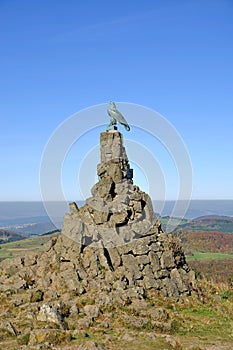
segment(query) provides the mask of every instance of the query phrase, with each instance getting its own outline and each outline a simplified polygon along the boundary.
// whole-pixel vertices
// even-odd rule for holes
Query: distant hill
[[[7,258],[13,258],[20,255],[24,254],[26,251],[29,252],[42,251],[44,248],[44,244],[48,241],[53,237],[59,234],[59,230],[54,232],[49,232],[49,233],[34,237],[21,239],[21,240],[10,241],[3,243],[5,244],[0,244],[0,261],[1,261]]]
[[[11,231],[0,229],[0,244],[3,243],[16,241],[24,239],[25,238],[21,235],[17,233]]]
[[[26,237],[41,235],[41,234],[57,230],[53,223],[49,222],[40,223],[36,223],[28,225],[22,225],[22,226],[17,228],[16,231],[18,233]]]
[[[37,221],[30,219],[26,219],[19,222],[11,223],[7,225],[2,226],[1,230],[3,230],[17,234],[25,238],[27,237],[40,235],[41,234],[57,230],[57,227],[50,221],[43,222]],[[61,224],[58,225],[61,226]]]
[[[184,222],[183,220],[182,224],[177,227],[175,231],[183,230],[184,231],[199,231],[216,232],[229,233],[233,234],[233,219],[232,217],[222,216],[213,215],[209,215],[207,216],[203,216]]]

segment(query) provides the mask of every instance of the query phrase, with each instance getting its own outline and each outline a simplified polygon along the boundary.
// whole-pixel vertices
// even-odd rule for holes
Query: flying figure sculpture
[[[108,114],[110,117],[110,123],[107,128],[107,130],[109,130],[113,128],[117,123],[118,122],[124,126],[127,131],[130,131],[130,128],[126,120],[121,113],[117,110],[116,105],[114,102],[110,101],[109,104],[110,104],[110,108],[107,110]]]

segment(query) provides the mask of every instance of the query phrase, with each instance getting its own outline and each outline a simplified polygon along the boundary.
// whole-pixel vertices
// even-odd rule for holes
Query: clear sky
[[[60,1],[0,0],[0,69],[1,165],[0,200],[40,200],[39,176],[42,153],[54,130],[70,116],[83,109],[91,106],[105,103],[111,100],[142,105],[158,112],[172,124],[183,140],[189,153],[193,170],[193,199],[233,199],[233,163],[232,159],[233,139],[233,0],[187,0],[101,1],[90,0],[82,1],[72,0]],[[71,154],[67,156],[63,179],[68,197],[72,197],[72,188],[69,183],[73,166],[76,175],[78,165],[99,141],[99,128],[73,149],[77,158]],[[131,135],[122,130],[125,136],[137,142],[137,134],[156,159],[163,156],[146,135],[138,134],[134,128]],[[167,199],[174,199],[173,169],[166,181]],[[166,174],[171,170],[165,164],[161,171]]]

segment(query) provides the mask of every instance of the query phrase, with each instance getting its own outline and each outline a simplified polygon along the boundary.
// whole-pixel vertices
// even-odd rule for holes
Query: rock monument
[[[122,134],[113,128],[100,134],[100,163],[97,167],[98,181],[91,190],[92,195],[80,209],[75,202],[70,204],[70,214],[65,214],[62,232],[52,237],[45,245],[42,252],[26,253],[11,260],[5,259],[0,264],[0,297],[1,301],[0,340],[0,348],[13,348],[32,349],[61,349],[60,342],[65,345],[80,334],[86,336],[85,329],[101,336],[109,345],[106,349],[112,349],[111,342],[116,340],[115,334],[127,330],[128,325],[144,335],[146,328],[167,333],[172,328],[168,313],[163,309],[149,305],[152,300],[165,300],[164,297],[170,297],[177,300],[183,295],[190,294],[195,283],[195,275],[186,262],[180,243],[162,231],[160,223],[154,214],[150,197],[133,184],[133,173],[124,147]],[[105,349],[85,340],[77,349]],[[112,338],[106,332],[106,327],[114,330]],[[131,304],[135,309],[136,314],[132,314]],[[74,350],[72,346],[63,348]],[[118,324],[121,330],[115,331]],[[128,310],[122,313],[122,307]],[[21,348],[18,344],[26,344]],[[55,348],[52,344],[59,344]]]
[[[91,189],[92,197],[88,198],[85,205],[79,209],[76,203],[70,203],[71,214],[66,214],[64,218],[64,224],[62,233],[84,246],[91,245],[102,244],[105,248],[110,247],[121,246],[135,239],[148,235],[148,231],[155,226],[158,232],[161,230],[160,225],[154,214],[152,204],[149,196],[140,190],[138,186],[133,185],[133,171],[130,167],[126,152],[123,143],[123,137],[121,133],[112,129],[111,131],[102,132],[100,136],[100,155],[101,161],[97,168],[97,172],[99,180]]]
[[[98,297],[116,300],[123,300],[134,297],[143,298],[146,291],[152,289],[160,292],[165,296],[177,297],[183,293],[190,293],[195,279],[194,273],[187,266],[184,254],[178,242],[162,231],[160,223],[155,216],[149,195],[139,189],[139,187],[133,184],[133,175],[123,142],[123,135],[118,130],[111,130],[100,133],[100,163],[97,167],[98,181],[91,190],[92,196],[86,200],[85,205],[79,209],[76,203],[70,203],[70,214],[65,214],[62,233],[57,243],[61,240],[59,251],[66,243],[67,237],[77,244],[76,250],[78,265],[75,266],[80,286],[85,279],[85,289],[99,290],[103,291]],[[67,249],[68,256],[64,254],[64,259],[72,260]]]
[[[133,182],[133,175],[123,142],[123,135],[118,130],[111,130],[100,133],[100,163],[97,167],[98,181],[91,190],[92,196],[86,200],[85,205],[80,208],[74,202],[70,204],[70,214],[65,214],[62,232],[47,243],[44,252],[39,252],[13,259],[10,265],[7,259],[1,263],[2,274],[1,279],[3,291],[13,287],[17,290],[29,288],[36,293],[33,297],[43,296],[43,300],[54,300],[65,293],[73,293],[77,296],[85,295],[92,295],[98,305],[107,305],[117,303],[123,303],[134,298],[139,299],[144,299],[148,293],[158,293],[164,296],[177,298],[184,293],[190,294],[195,280],[195,273],[187,266],[184,254],[180,245],[172,236],[163,232],[159,221],[155,216],[149,195],[139,189]]]

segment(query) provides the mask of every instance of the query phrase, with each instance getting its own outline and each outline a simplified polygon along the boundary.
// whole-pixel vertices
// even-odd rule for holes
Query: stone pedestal
[[[85,245],[101,240],[105,246],[123,245],[136,238],[147,235],[147,233],[155,224],[160,227],[158,220],[156,220],[150,198],[147,194],[140,190],[138,186],[133,185],[133,179],[128,177],[130,167],[125,148],[123,144],[123,137],[120,132],[113,130],[100,133],[100,154],[101,162],[97,167],[97,172],[99,180],[91,189],[92,197],[88,198],[85,205],[77,211],[75,203],[70,204],[71,214],[66,216],[66,222],[63,228],[63,233],[70,236],[71,225],[73,225],[72,234],[72,240],[77,234],[77,241],[81,242]],[[79,230],[82,226],[82,231]]]
[[[123,145],[123,137],[121,133],[117,131],[107,131],[101,133],[100,138],[100,156],[101,162],[97,168],[97,172],[99,179],[110,177],[114,182],[119,182],[127,177],[127,170],[130,168],[125,148]]]
[[[125,149],[123,145],[123,136],[120,132],[113,130],[112,131],[108,131],[100,133],[100,149],[101,163],[105,163],[111,160],[122,159],[127,159],[127,162],[128,161]]]

